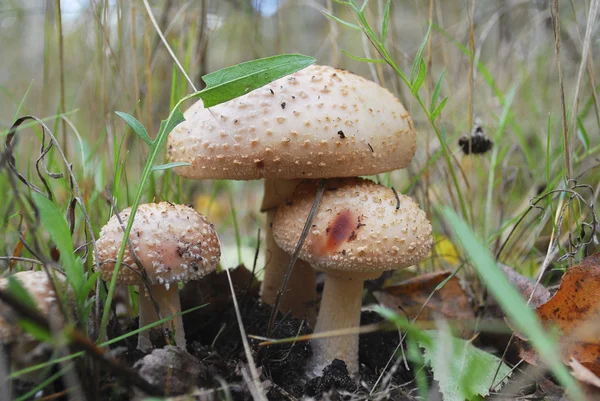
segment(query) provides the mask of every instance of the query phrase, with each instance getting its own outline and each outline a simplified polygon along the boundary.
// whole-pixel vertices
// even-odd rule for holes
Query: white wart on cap
[[[130,239],[136,255],[142,266],[136,265],[130,247],[126,247],[123,261],[124,265],[120,270],[118,280],[119,284],[140,285],[139,306],[140,328],[158,320],[155,307],[141,280],[141,269],[143,269],[151,287],[152,295],[157,304],[162,318],[181,312],[177,283],[200,279],[216,269],[221,255],[219,239],[212,224],[203,216],[190,207],[163,202],[160,203],[145,204],[138,207],[130,234]],[[100,267],[104,280],[110,280],[113,274],[114,266],[123,237],[123,228],[127,223],[132,210],[128,208],[121,212],[122,227],[115,215],[102,229],[97,244]],[[182,321],[180,315],[166,324],[175,334],[175,342],[179,348],[185,348],[185,339]],[[138,349],[147,350],[152,346],[147,331],[140,333],[138,340]]]
[[[194,179],[227,179],[246,180],[264,178],[278,178],[283,179],[344,177],[375,174],[406,167],[414,155],[416,144],[416,137],[410,117],[398,99],[386,89],[371,81],[347,71],[325,66],[314,65],[288,76],[280,79],[238,98],[211,108],[211,112],[199,101],[184,113],[186,120],[170,133],[168,141],[168,158],[172,161],[189,162],[191,166],[175,168],[178,174]]]

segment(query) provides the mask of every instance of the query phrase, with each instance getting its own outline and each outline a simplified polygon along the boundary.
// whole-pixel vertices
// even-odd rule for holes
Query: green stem
[[[132,203],[130,216],[129,216],[111,279],[108,290],[107,298],[104,306],[98,339],[97,341],[101,342],[105,336],[113,298],[116,287],[118,274],[121,268],[122,261],[127,243],[126,239],[128,238],[133,224],[136,212],[146,185],[150,176],[153,171],[154,163],[160,152],[168,136],[169,133],[162,129],[157,135],[150,148],[150,153],[142,173],[139,185]],[[168,128],[175,113],[184,102],[200,96],[200,92],[194,92],[180,100],[172,110],[164,126]]]
[[[439,141],[454,185],[457,191],[457,195],[459,200],[462,214],[467,221],[470,221],[466,203],[462,194],[455,171],[452,165],[452,159],[450,153],[438,127],[435,123],[434,119],[431,118],[431,114],[418,94],[413,92],[411,83],[395,62],[381,41],[377,37],[371,28],[362,10],[353,1],[347,5],[356,13],[356,17],[363,28],[363,32],[368,38],[372,44],[386,62],[394,71],[408,86],[422,109],[426,113],[429,122],[433,129]]]

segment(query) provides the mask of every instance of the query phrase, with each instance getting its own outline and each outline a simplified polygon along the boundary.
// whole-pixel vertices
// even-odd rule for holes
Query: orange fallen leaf
[[[562,359],[566,364],[574,359],[595,374],[600,376],[600,252],[584,259],[580,265],[569,268],[562,277],[560,287],[551,299],[537,308],[538,315],[546,327],[558,327],[562,334],[559,339]],[[521,351],[521,355],[529,364],[538,365],[537,355],[525,347]]]
[[[425,274],[406,280],[398,284],[385,287],[382,291],[377,291],[374,295],[380,303],[393,309],[400,308],[412,319],[418,316],[418,320],[431,320],[440,315],[449,319],[472,319],[475,315],[468,297],[456,276],[449,278],[453,272],[446,271]],[[448,281],[436,292],[436,287],[448,279]]]

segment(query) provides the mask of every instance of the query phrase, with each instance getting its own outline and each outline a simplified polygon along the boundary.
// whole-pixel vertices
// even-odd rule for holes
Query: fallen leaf
[[[534,281],[527,277],[520,274],[513,268],[507,265],[498,262],[498,267],[503,271],[509,280],[523,296],[526,300],[531,297],[530,305],[535,308],[547,302],[551,297],[550,291],[540,284],[536,286]],[[532,292],[534,294],[532,298]]]
[[[547,328],[558,327],[562,333],[559,339],[562,359],[565,363],[569,363],[573,358],[596,375],[600,375],[600,252],[584,259],[580,265],[569,268],[562,277],[559,289],[547,302],[537,308],[538,317]],[[536,354],[526,347],[522,347],[520,354],[529,364],[538,365],[539,361]]]
[[[444,401],[477,400],[489,394],[491,388],[497,392],[511,372],[510,368],[497,357],[474,346],[468,341],[453,337],[447,331],[428,331],[432,340],[428,342],[419,342],[420,346],[425,349],[424,356],[425,361],[430,365],[435,379],[439,384],[439,389],[444,397]]]
[[[425,274],[409,279],[395,285],[387,286],[381,291],[373,293],[381,305],[394,309],[400,308],[412,319],[418,316],[418,320],[428,321],[440,316],[450,319],[473,319],[475,315],[468,297],[456,276],[451,276],[452,272],[446,271]],[[439,287],[443,282],[443,286]]]

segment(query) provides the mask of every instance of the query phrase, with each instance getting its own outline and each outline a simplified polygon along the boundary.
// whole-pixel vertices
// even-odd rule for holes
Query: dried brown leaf
[[[448,279],[453,272],[445,271],[425,274],[406,280],[396,285],[388,286],[374,294],[380,303],[388,307],[395,309],[400,307],[411,319],[415,318],[426,321],[442,316],[449,319],[472,319],[475,315],[469,299],[458,278],[454,276]],[[436,288],[447,279],[449,280],[436,292]]]
[[[562,359],[565,363],[569,363],[572,359],[576,359],[582,366],[588,369],[596,375],[600,375],[600,253],[584,259],[580,265],[569,268],[562,277],[559,289],[550,300],[537,308],[538,316],[547,328],[555,327],[559,328],[562,334],[559,339]],[[530,364],[537,365],[539,361],[536,354],[526,346],[522,346],[520,354]]]

